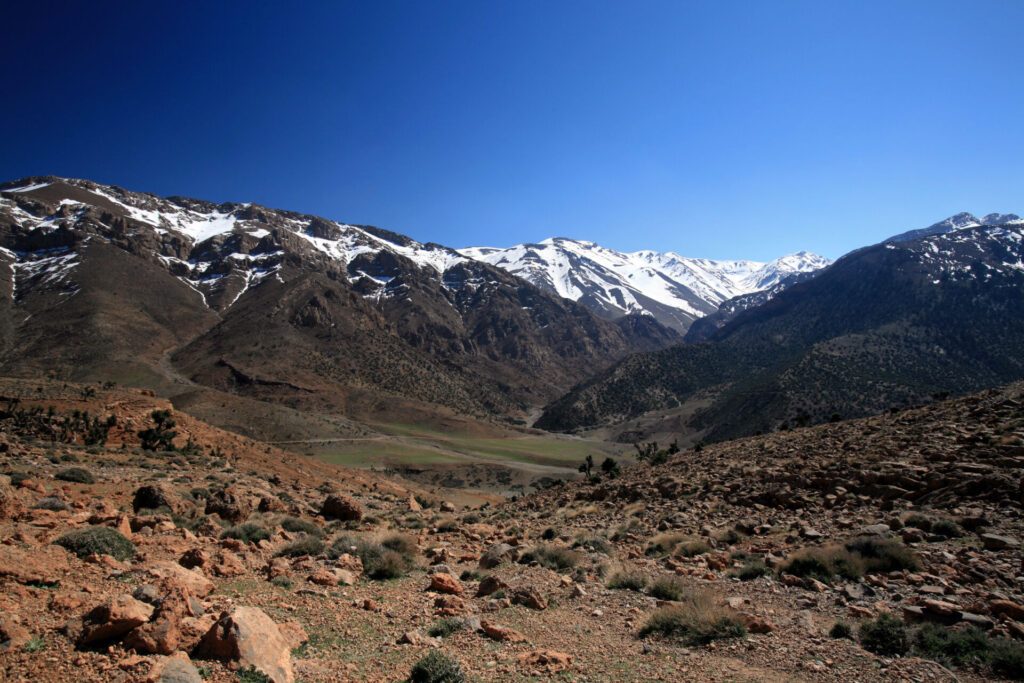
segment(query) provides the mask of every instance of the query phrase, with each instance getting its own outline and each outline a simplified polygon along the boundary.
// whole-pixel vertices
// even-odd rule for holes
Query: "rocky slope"
[[[550,405],[537,424],[543,428],[568,429],[616,424],[651,411],[695,410],[687,424],[678,427],[691,438],[719,439],[774,430],[786,424],[803,424],[877,413],[894,406],[919,403],[940,392],[966,392],[1024,377],[1019,350],[1024,342],[1024,223],[1012,222],[997,226],[973,227],[898,243],[886,243],[852,252],[808,281],[791,286],[761,305],[742,311],[724,326],[707,335],[708,341],[630,357]]]
[[[478,681],[568,677],[596,681],[700,680],[815,681],[982,681],[1024,677],[1024,573],[1021,472],[1024,467],[1024,384],[900,413],[718,444],[550,489],[509,503],[470,510],[446,497],[369,474],[357,475],[275,451],[172,412],[179,435],[161,450],[142,450],[138,433],[155,424],[148,412],[167,404],[144,394],[61,383],[4,380],[0,428],[0,676],[3,680],[206,681],[393,681],[405,679],[415,667],[460,671]],[[82,413],[115,421],[101,438]],[[888,638],[871,637],[880,622]]]
[[[468,415],[518,417],[603,366],[636,350],[660,348],[678,337],[651,319],[599,320],[583,306],[546,293],[504,271],[436,244],[423,244],[374,227],[346,225],[313,216],[239,203],[216,204],[187,198],[162,198],[85,181],[46,177],[0,184],[0,368],[30,376],[43,374],[81,380],[116,381],[168,391],[168,383],[195,382],[221,392],[361,418],[392,402],[424,415],[437,405]]]
[[[527,280],[545,290],[585,305],[600,316],[613,319],[629,314],[644,313],[681,332],[685,332],[694,320],[713,312],[727,299],[777,286],[792,274],[814,272],[828,265],[829,261],[823,257],[805,252],[788,255],[767,263],[745,260],[715,260],[683,257],[673,252],[642,251],[630,253],[619,252],[591,242],[560,238],[551,238],[536,244],[522,244],[507,248],[475,247],[461,249],[460,254],[490,263]]]

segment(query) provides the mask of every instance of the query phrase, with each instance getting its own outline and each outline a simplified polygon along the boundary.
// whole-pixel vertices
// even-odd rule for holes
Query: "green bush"
[[[950,520],[939,520],[932,525],[932,533],[948,538],[961,538],[964,534],[963,529],[956,523]]]
[[[438,620],[428,629],[428,635],[432,637],[447,637],[455,633],[466,629],[466,623],[464,619],[451,617]]]
[[[284,557],[318,556],[324,551],[324,543],[319,537],[313,536],[305,536],[286,545],[276,552],[274,556]]]
[[[648,591],[651,596],[660,600],[679,601],[683,600],[689,593],[688,589],[684,584],[681,579],[675,576],[663,576],[656,579],[650,586]]]
[[[622,590],[632,590],[638,592],[643,591],[647,584],[647,577],[639,571],[624,570],[613,573],[606,584],[609,589]]]
[[[95,477],[86,469],[78,467],[72,467],[60,471],[55,474],[55,478],[63,481],[87,484],[92,484],[96,482]]]
[[[819,580],[828,583],[836,576],[852,580],[858,579],[863,573],[863,563],[861,559],[841,546],[829,545],[829,546],[806,548],[793,553],[790,558],[781,568],[781,573]]]
[[[908,516],[903,522],[905,526],[917,528],[923,531],[929,532],[932,530],[933,520],[927,516],[919,513],[915,513]]]
[[[236,671],[236,677],[240,683],[272,683],[272,679],[261,671],[257,670],[254,666]]]
[[[346,535],[341,535],[334,540],[328,551],[328,556],[335,559],[343,554],[352,552],[359,557],[363,565],[365,575],[369,578],[377,580],[385,580],[399,578],[403,576],[413,567],[414,561],[412,554],[406,554],[389,548],[380,543],[376,543],[361,537]],[[408,542],[395,542],[392,537],[392,546],[408,548]]]
[[[749,581],[770,574],[771,570],[767,566],[762,559],[751,559],[744,563],[742,567],[735,572],[735,576],[744,581]]]
[[[920,566],[916,556],[912,550],[899,541],[871,536],[867,536],[854,539],[846,543],[846,549],[862,558],[866,573],[884,573],[901,570],[916,570]]]
[[[467,679],[458,661],[435,649],[415,663],[410,672],[409,683],[465,683]]]
[[[86,528],[69,532],[58,538],[55,543],[82,558],[86,557],[94,553],[109,555],[120,561],[127,561],[134,557],[136,550],[135,545],[115,529],[101,526],[91,526]]]
[[[961,630],[955,630],[932,624],[926,624],[919,629],[914,638],[913,646],[916,653],[924,657],[955,666],[962,666],[968,664],[979,664],[987,659],[989,647],[989,638],[984,632],[974,626]]]
[[[247,522],[242,524],[230,527],[220,534],[222,539],[234,539],[249,543],[255,543],[262,540],[268,540],[271,535],[269,530],[255,522]]]
[[[1024,644],[1017,641],[1006,639],[995,639],[991,640],[989,658],[992,669],[996,674],[1012,680],[1024,680]]]
[[[608,540],[601,536],[590,534],[580,534],[575,540],[573,544],[573,549],[581,549],[588,550],[602,554],[607,555],[611,554],[611,546]]]
[[[391,550],[405,556],[414,557],[417,551],[417,538],[409,534],[395,533],[384,537],[380,543],[384,548]]]
[[[829,636],[834,639],[853,639],[853,630],[849,625],[841,621],[836,621],[829,632]]]
[[[744,625],[732,612],[716,605],[708,595],[701,593],[690,593],[684,602],[661,608],[653,612],[639,633],[641,637],[656,635],[678,641],[687,646],[705,645],[716,640],[744,637],[746,633]]]
[[[536,562],[542,566],[557,571],[565,571],[573,568],[580,562],[580,554],[568,548],[560,546],[545,545],[535,547],[522,554],[519,559],[520,564],[528,564]]]
[[[281,522],[281,527],[286,531],[294,533],[302,533],[311,536],[323,537],[324,531],[316,524],[308,520],[292,517],[286,517]]]
[[[901,620],[888,614],[882,614],[876,620],[863,623],[860,628],[860,641],[863,647],[870,652],[880,655],[886,656],[905,655],[909,649],[909,640],[906,627]]]

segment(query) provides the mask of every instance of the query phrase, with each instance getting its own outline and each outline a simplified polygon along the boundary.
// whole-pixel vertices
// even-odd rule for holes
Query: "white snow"
[[[522,244],[507,248],[473,247],[458,250],[465,256],[490,263],[577,302],[586,294],[595,297],[611,307],[630,312],[648,312],[640,300],[645,298],[679,310],[692,317],[701,317],[727,299],[771,287],[787,274],[815,270],[829,264],[828,259],[806,252],[789,255],[768,263],[745,260],[715,260],[684,257],[676,253],[651,251],[619,252],[592,242],[550,237],[537,244]]]
[[[14,188],[4,190],[5,192],[9,192],[20,193],[28,192],[46,187],[52,183],[46,182],[42,182]]]

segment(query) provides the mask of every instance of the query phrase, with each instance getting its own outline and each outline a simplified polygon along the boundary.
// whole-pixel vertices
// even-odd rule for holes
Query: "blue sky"
[[[356,3],[19,3],[6,9],[0,39],[4,67],[0,177],[8,179],[37,173],[84,177],[156,193],[254,202],[380,226],[450,246],[510,244],[558,235],[594,240],[615,248],[674,250],[691,256],[760,258],[806,248],[833,257],[896,232],[923,226],[956,212],[1024,212],[1024,57],[1019,50],[1024,1],[913,1],[575,2],[375,2]]]

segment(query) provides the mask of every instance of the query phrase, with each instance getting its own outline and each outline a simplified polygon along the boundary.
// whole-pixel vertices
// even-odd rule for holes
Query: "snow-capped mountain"
[[[959,230],[983,226],[991,226],[1016,223],[1021,221],[1020,217],[1014,214],[1007,214],[991,213],[979,218],[967,212],[961,212],[925,228],[908,231],[889,238],[884,242],[895,243],[910,241],[934,235],[940,235]]]
[[[473,247],[458,250],[462,255],[498,266],[542,288],[583,304],[605,317],[614,318],[630,313],[652,314],[661,323],[684,332],[694,320],[714,312],[723,301],[779,285],[788,275],[818,270],[830,264],[827,258],[807,252],[799,252],[768,262],[744,260],[716,260],[684,257],[676,253],[651,251],[619,252],[591,242],[561,238],[550,238],[535,244],[522,244],[507,248]]]

